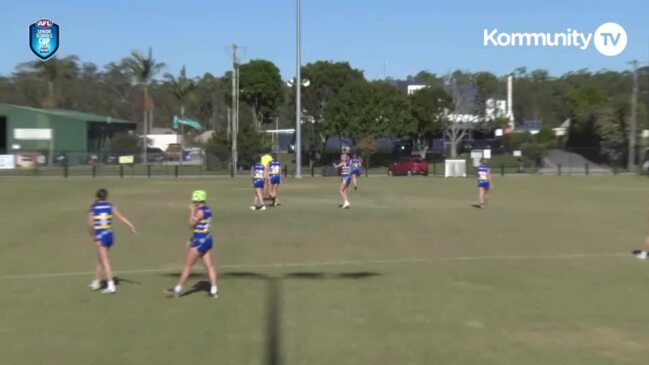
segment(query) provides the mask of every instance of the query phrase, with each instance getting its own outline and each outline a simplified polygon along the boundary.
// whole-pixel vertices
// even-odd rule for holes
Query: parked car
[[[180,161],[182,157],[183,152],[182,149],[182,145],[178,143],[170,143],[164,153],[164,157],[169,161]]]
[[[152,163],[161,163],[165,161],[165,154],[162,150],[162,149],[154,147],[147,147],[147,162]]]
[[[397,175],[405,175],[409,176],[414,175],[420,175],[427,176],[429,172],[429,166],[427,162],[418,157],[414,156],[408,156],[397,162],[394,162],[388,169],[388,175],[392,176]]]

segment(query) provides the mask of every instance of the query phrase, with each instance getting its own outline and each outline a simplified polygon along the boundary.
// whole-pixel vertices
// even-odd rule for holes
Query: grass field
[[[289,180],[282,187],[284,205],[264,212],[250,212],[251,190],[248,179],[29,179],[0,181],[0,364],[96,365],[131,364],[498,364],[646,364],[649,353],[649,324],[644,317],[649,303],[648,263],[633,259],[628,253],[639,246],[646,231],[648,179],[628,176],[590,177],[496,177],[492,206],[482,211],[470,207],[476,198],[473,179],[398,178],[376,177],[361,180],[360,191],[351,193],[352,210],[339,211],[336,178]],[[161,292],[175,283],[185,253],[183,244],[189,233],[185,225],[190,194],[195,188],[206,188],[213,212],[216,262],[220,269],[220,299],[209,299],[203,290],[206,280],[199,265],[189,284],[198,290],[179,299],[167,299]],[[139,226],[139,236],[130,235],[123,225],[116,224],[117,243],[111,255],[119,279],[117,295],[104,295],[88,290],[95,252],[84,226],[87,208],[97,187],[108,187],[113,202]]]

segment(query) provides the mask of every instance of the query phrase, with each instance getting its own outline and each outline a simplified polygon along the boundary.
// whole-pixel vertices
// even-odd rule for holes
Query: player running
[[[87,222],[89,228],[98,252],[95,274],[95,278],[89,286],[91,290],[98,290],[102,288],[101,279],[103,275],[107,282],[107,288],[101,292],[111,294],[116,292],[116,289],[111,265],[108,253],[114,242],[114,237],[112,229],[112,217],[114,215],[129,227],[135,235],[137,232],[134,226],[117,208],[107,201],[108,193],[106,189],[98,189],[95,195],[95,201],[90,207]]]
[[[192,267],[199,258],[209,276],[210,284],[210,295],[215,298],[218,298],[217,276],[217,272],[212,263],[211,251],[213,244],[212,236],[209,231],[212,218],[212,213],[210,209],[206,204],[207,193],[202,190],[195,190],[192,195],[192,202],[190,206],[189,226],[192,230],[192,237],[187,243],[188,250],[184,266],[177,285],[172,289],[167,290],[166,292],[180,298],[183,287],[190,275]]]
[[[265,183],[268,177],[267,170],[261,161],[253,166],[251,170],[253,186],[255,195],[253,205],[249,208],[252,210],[266,210],[266,208],[263,195]]]
[[[362,160],[357,154],[354,154],[351,159],[351,169],[352,183],[355,191],[356,190],[358,185],[357,180],[360,176],[361,172]]]
[[[280,205],[278,197],[279,186],[281,182],[281,162],[275,158],[269,162],[267,166],[270,186],[269,191],[270,197],[272,201],[272,206],[278,206]]]
[[[348,190],[351,180],[351,164],[347,154],[343,153],[341,156],[341,163],[333,165],[341,170],[341,181],[339,191],[344,203],[339,206],[344,209],[350,209],[350,203],[348,199]]]
[[[474,207],[481,208],[485,208],[488,203],[490,190],[492,186],[492,178],[491,171],[489,167],[485,165],[485,160],[481,158],[480,164],[477,168],[478,180],[479,204]]]

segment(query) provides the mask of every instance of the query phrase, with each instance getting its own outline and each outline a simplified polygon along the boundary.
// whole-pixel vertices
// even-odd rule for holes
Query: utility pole
[[[295,111],[296,115],[295,135],[296,136],[295,153],[296,169],[295,176],[297,178],[301,178],[301,152],[302,147],[301,140],[301,89],[302,85],[301,74],[301,0],[296,0],[296,80],[295,84],[296,92],[296,107]]]
[[[233,64],[232,77],[232,104],[231,131],[232,135],[231,138],[232,142],[231,159],[231,176],[235,178],[237,171],[238,159],[237,142],[239,111],[239,71],[237,55],[237,44],[232,44],[232,60]]]
[[[631,114],[630,119],[629,140],[628,147],[629,145],[628,156],[628,168],[629,172],[633,171],[636,166],[636,150],[637,128],[637,110],[638,88],[638,71],[637,69],[639,61],[635,60],[628,62],[632,65],[633,71],[633,88],[631,98]]]

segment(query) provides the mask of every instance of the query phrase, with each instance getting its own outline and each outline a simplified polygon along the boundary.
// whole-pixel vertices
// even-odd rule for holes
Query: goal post
[[[446,159],[445,162],[445,177],[466,177],[466,160],[462,159]]]

